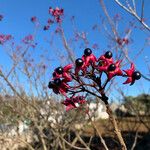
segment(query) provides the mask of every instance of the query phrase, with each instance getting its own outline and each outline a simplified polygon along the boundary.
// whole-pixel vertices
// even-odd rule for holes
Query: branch
[[[137,142],[138,136],[138,132],[137,130],[135,137],[134,142],[132,146],[131,150],[134,150],[135,147]]]
[[[117,31],[116,30],[115,26],[108,13],[104,3],[103,0],[100,0],[100,3],[105,14],[107,18],[113,32],[116,39],[117,39],[118,35]]]
[[[105,141],[102,136],[95,124],[92,120],[90,115],[91,114],[87,113],[91,122],[93,126],[97,132],[99,137],[100,137],[101,142],[106,150],[109,150],[105,142]]]
[[[115,117],[114,118],[113,113],[108,103],[106,106],[107,112],[109,116],[110,120],[112,123],[114,127],[115,131],[116,134],[121,145],[121,150],[127,150],[126,146],[120,131],[117,124]]]
[[[142,3],[142,14],[140,18],[136,12],[136,11],[131,8],[130,9],[123,5],[122,3],[119,2],[119,0],[114,0],[120,7],[123,8],[125,11],[132,15],[150,32],[150,28],[149,25],[148,25],[143,21],[143,10],[145,9],[143,7],[144,7],[144,2]],[[142,17],[142,18],[141,18]]]

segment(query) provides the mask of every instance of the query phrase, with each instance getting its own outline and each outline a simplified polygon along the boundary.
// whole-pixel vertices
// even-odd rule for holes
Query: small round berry
[[[58,78],[54,80],[54,84],[58,86],[61,84],[61,79]]]
[[[83,65],[83,60],[80,58],[78,58],[78,60],[77,58],[75,62],[76,66],[78,66],[79,67]]]
[[[115,64],[111,64],[108,68],[108,71],[114,71],[116,68]]]
[[[87,56],[91,55],[92,54],[92,50],[90,48],[86,48],[84,51],[84,55]]]
[[[132,76],[135,80],[139,80],[141,77],[141,73],[139,71],[135,71],[132,75]]]
[[[54,82],[52,81],[50,81],[48,85],[48,88],[52,89],[54,86]]]
[[[61,67],[59,67],[55,69],[56,73],[61,74],[63,73],[63,68]]]
[[[109,59],[112,58],[112,52],[111,51],[107,51],[104,55],[105,57]]]

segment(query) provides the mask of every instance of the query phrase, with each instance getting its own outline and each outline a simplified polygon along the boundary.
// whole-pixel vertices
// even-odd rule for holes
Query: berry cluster
[[[61,16],[63,16],[64,12],[64,10],[57,7],[54,9],[51,7],[49,9],[49,14],[51,14],[54,18],[57,23],[61,23],[62,21]]]
[[[129,84],[130,82],[130,85],[134,84],[137,79],[138,81],[141,77],[141,73],[140,72],[135,70],[135,66],[132,62],[131,65],[130,69],[126,70],[121,70],[121,60],[114,61],[112,52],[111,51],[107,51],[106,53],[102,55],[98,58],[93,54],[91,49],[90,48],[86,48],[82,57],[75,60],[75,65],[71,64],[68,65],[64,67],[59,67],[54,70],[52,80],[49,82],[48,87],[53,90],[54,94],[61,94],[65,96],[66,100],[62,102],[66,107],[67,111],[73,108],[77,108],[77,104],[84,104],[85,102],[85,97],[81,96],[74,96],[78,93],[82,92],[86,92],[99,97],[100,98],[107,104],[108,97],[106,96],[104,91],[107,84],[113,77],[118,76],[127,77],[127,80],[122,84]],[[101,95],[102,96],[98,96],[96,93],[92,93],[87,86],[97,89]],[[102,73],[106,73],[107,79],[102,85]],[[92,84],[88,84],[82,79],[87,79],[92,80]],[[74,86],[70,86],[73,84],[68,84],[73,82],[71,81],[75,81],[77,84]],[[67,95],[71,95],[70,97]]]
[[[13,38],[11,37],[13,36],[9,35],[0,34],[0,44],[3,45],[3,44],[11,39]]]
[[[61,9],[57,7],[54,9],[51,7],[49,9],[49,14],[54,18],[51,19],[50,17],[47,21],[47,25],[45,25],[43,29],[45,30],[49,30],[50,26],[54,23],[55,23],[55,22],[60,24],[61,22],[62,24],[62,17],[64,14],[64,9]]]

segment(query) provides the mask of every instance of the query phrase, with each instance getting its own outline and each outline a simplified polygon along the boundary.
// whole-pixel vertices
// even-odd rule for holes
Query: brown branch
[[[118,36],[118,34],[116,30],[115,26],[112,20],[109,15],[103,0],[100,0],[100,3],[105,14],[107,18],[113,32],[115,37],[116,40]]]
[[[121,145],[121,149],[123,150],[127,150],[126,145],[120,131],[117,124],[115,117],[114,118],[113,113],[108,103],[106,106],[107,112],[109,116],[110,120],[112,123],[114,127],[115,133],[116,134]]]
[[[70,143],[62,137],[60,137],[63,141],[71,147],[79,150],[86,150],[86,148],[83,148],[75,146],[74,145]]]
[[[83,140],[80,136],[79,133],[75,132],[75,133],[77,137],[81,143],[82,144],[84,145],[87,150],[91,150],[89,147]]]
[[[135,150],[134,149],[137,143],[138,136],[138,132],[137,130],[135,137],[134,142],[131,148],[131,150]]]
[[[91,114],[87,113],[89,117],[90,121],[97,132],[99,137],[101,141],[101,142],[106,150],[109,150],[106,144],[104,139],[103,138],[96,125],[92,120],[90,115]]]
[[[60,31],[62,39],[62,40],[65,48],[71,61],[74,63],[75,61],[75,56],[72,49],[69,47],[64,33],[64,31],[61,27],[61,33]]]

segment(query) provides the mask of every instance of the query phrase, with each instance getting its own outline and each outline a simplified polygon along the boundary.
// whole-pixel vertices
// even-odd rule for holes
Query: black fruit
[[[56,73],[61,74],[63,73],[63,68],[61,67],[59,67],[55,69]]]
[[[61,80],[58,78],[54,80],[54,84],[58,86],[61,84]]]
[[[109,58],[112,58],[112,52],[111,51],[108,51],[104,54],[105,58],[111,59]]]
[[[80,66],[79,67],[83,65],[83,60],[80,58],[78,58],[78,60],[77,58],[75,62],[76,66]]]
[[[111,64],[108,68],[108,71],[114,71],[116,68],[115,64]]]
[[[84,55],[87,56],[91,55],[92,54],[92,50],[90,48],[86,48],[84,51]]]
[[[52,81],[50,81],[48,85],[48,89],[49,87],[50,89],[54,87],[54,82]]]
[[[132,77],[136,80],[139,80],[141,77],[141,73],[139,71],[135,71],[132,76],[134,76]]]

